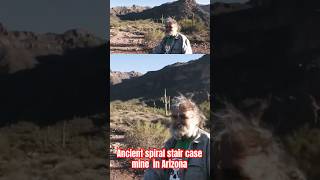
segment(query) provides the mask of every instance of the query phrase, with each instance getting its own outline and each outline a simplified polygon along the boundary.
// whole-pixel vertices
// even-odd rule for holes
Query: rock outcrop
[[[165,18],[170,16],[175,18],[179,20],[179,19],[188,18],[192,18],[193,16],[199,20],[203,21],[204,23],[208,25],[210,21],[210,14],[204,10],[197,4],[195,0],[179,0],[174,2],[162,4],[162,5],[147,9],[141,12],[135,13],[130,13],[123,15],[119,15],[120,19],[126,20],[147,19],[158,19],[162,18],[162,16]]]
[[[113,85],[121,83],[124,79],[129,79],[141,76],[143,74],[138,72],[133,71],[129,72],[112,71],[110,71],[110,85]]]
[[[110,10],[110,15],[115,16],[124,15],[130,13],[138,13],[143,11],[147,9],[149,9],[149,7],[147,7],[134,5],[130,7],[121,6],[117,7],[112,7]]]
[[[69,30],[62,34],[49,33],[43,34],[37,34],[32,32],[20,31],[7,31],[4,26],[0,25],[0,72],[5,73],[13,73],[25,69],[29,69],[34,67],[38,62],[37,57],[47,55],[62,55],[65,51],[80,48],[93,47],[101,45],[105,42],[101,39],[96,37],[90,33],[84,30],[79,29],[75,29]]]

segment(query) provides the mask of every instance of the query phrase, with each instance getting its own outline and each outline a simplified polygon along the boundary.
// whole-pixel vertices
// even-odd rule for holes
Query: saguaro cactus
[[[162,100],[165,106],[165,115],[168,115],[169,114],[168,111],[170,108],[170,96],[167,96],[166,91],[166,90],[165,88],[164,95],[162,98]]]
[[[162,13],[161,19],[161,23],[164,24],[164,18]]]

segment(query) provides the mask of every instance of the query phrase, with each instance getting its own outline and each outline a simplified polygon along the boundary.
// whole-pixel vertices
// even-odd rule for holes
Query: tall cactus
[[[165,115],[167,116],[169,114],[168,111],[170,108],[170,96],[167,96],[166,89],[165,87],[164,96],[163,95],[162,100],[165,106]]]
[[[162,13],[161,19],[161,23],[164,24],[164,18]]]

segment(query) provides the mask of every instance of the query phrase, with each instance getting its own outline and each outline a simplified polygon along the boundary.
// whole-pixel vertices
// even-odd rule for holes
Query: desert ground
[[[118,18],[113,16],[110,20],[110,49],[111,53],[143,54],[147,53],[151,53],[153,48],[158,44],[164,36],[164,25],[161,23],[157,23],[153,21],[149,20],[137,20],[133,21],[127,20],[121,20]],[[191,33],[186,33],[182,31],[182,33],[186,35],[190,41],[194,54],[210,54],[210,34],[208,30],[205,30],[205,28],[199,27],[199,30]]]
[[[71,120],[66,120],[62,122],[44,127],[41,127],[30,122],[23,122],[0,128],[0,179],[3,180],[17,179],[22,180],[34,179],[49,180],[65,180],[76,179],[99,180],[103,180],[107,177],[106,150],[106,129],[98,123],[105,121],[105,115],[98,115],[87,117],[75,117]]]
[[[137,100],[131,100],[126,102],[116,101],[111,102],[110,107],[110,171],[110,176],[111,180],[122,179],[126,180],[137,179],[142,179],[144,170],[135,170],[131,169],[130,159],[116,159],[116,148],[137,148],[142,146],[144,141],[151,146],[155,145],[151,136],[149,140],[145,140],[150,134],[153,128],[143,130],[143,127],[146,127],[152,124],[145,124],[146,126],[142,124],[137,126],[138,121],[142,122],[156,124],[157,122],[161,123],[160,130],[166,131],[165,125],[169,120],[169,118],[165,116],[162,109],[148,107],[144,105]],[[131,141],[130,138],[132,138],[133,133],[137,133],[134,135],[138,138],[144,138],[137,141]],[[165,139],[163,137],[163,144]],[[138,128],[142,128],[142,129],[138,130]]]

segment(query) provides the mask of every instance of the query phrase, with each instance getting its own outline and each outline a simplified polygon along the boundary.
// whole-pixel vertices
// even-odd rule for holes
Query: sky
[[[144,73],[151,71],[159,70],[168,65],[173,64],[177,62],[186,62],[188,61],[197,59],[203,56],[204,55],[198,54],[186,55],[178,54],[176,55],[172,54],[168,55],[154,54],[124,54],[126,55],[118,54],[112,54],[110,60],[110,67],[112,71],[117,71],[126,72],[135,71],[139,72]]]
[[[108,23],[107,10],[109,4],[107,0],[1,0],[0,11],[0,21],[8,30],[31,31],[38,33],[52,32],[57,33],[62,33],[69,29],[80,28],[87,30],[102,38],[107,37],[107,21]]]
[[[151,7],[158,6],[165,3],[170,2],[177,1],[175,0],[141,0],[137,1],[133,0],[110,0],[110,7],[121,6],[130,6],[134,4],[136,5],[143,6],[147,6]],[[197,0],[195,1],[199,4],[210,4],[210,0]]]

